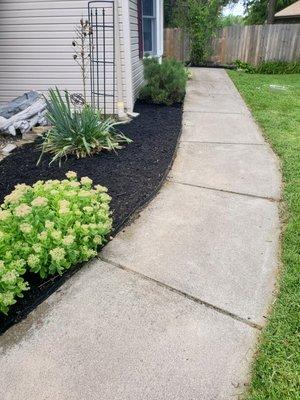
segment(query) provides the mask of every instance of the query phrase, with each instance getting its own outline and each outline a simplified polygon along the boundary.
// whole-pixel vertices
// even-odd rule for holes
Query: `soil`
[[[0,162],[0,203],[2,203],[5,195],[9,194],[17,183],[34,184],[37,180],[58,179],[64,179],[66,172],[70,170],[77,172],[79,177],[88,176],[97,184],[105,185],[112,198],[111,207],[113,214],[113,235],[123,228],[127,221],[153,197],[160,187],[172,163],[181,129],[182,117],[182,108],[180,104],[172,106],[151,105],[137,102],[135,109],[141,115],[128,124],[120,125],[119,129],[127,136],[134,141],[115,153],[103,152],[88,158],[80,159],[71,156],[59,167],[57,163],[49,166],[50,156],[45,155],[40,164],[36,165],[40,152],[38,141],[28,144],[16,149],[10,155]],[[7,316],[0,315],[0,333],[2,333],[15,323],[26,317],[26,315],[58,288],[82,266],[78,265],[61,276],[55,276],[42,280],[36,275],[28,273],[24,278],[29,282],[31,289],[11,308]]]

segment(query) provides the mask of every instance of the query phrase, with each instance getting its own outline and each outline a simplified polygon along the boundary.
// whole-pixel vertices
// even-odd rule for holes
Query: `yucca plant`
[[[121,143],[129,143],[132,141],[115,128],[116,124],[115,120],[109,117],[103,117],[100,112],[85,104],[81,110],[72,110],[70,102],[70,94],[65,90],[63,97],[57,88],[49,90],[49,99],[46,98],[47,108],[47,118],[53,127],[43,136],[42,151],[39,162],[45,152],[53,154],[52,162],[57,160],[61,163],[62,158],[66,157],[71,154],[75,154],[78,158],[89,156],[104,149],[110,151],[123,148]]]

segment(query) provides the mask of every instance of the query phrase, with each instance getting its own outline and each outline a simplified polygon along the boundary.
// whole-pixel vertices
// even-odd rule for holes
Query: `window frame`
[[[143,1],[141,1],[142,7],[142,12],[143,40],[143,53],[144,55],[148,55],[155,56],[157,52],[157,1],[155,0],[149,0],[147,1],[152,1],[153,11],[153,15],[150,15],[144,14],[143,5]],[[151,50],[145,51],[144,29],[144,20],[146,19],[151,21]]]

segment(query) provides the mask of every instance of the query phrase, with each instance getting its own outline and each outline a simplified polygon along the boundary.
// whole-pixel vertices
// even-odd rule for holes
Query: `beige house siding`
[[[131,56],[132,68],[133,90],[133,96],[135,101],[138,96],[140,88],[143,84],[144,80],[143,75],[143,63],[139,56],[139,46],[138,23],[138,19],[137,0],[129,0],[130,27],[131,33]]]
[[[28,90],[36,90],[45,94],[50,87],[56,86],[60,89],[66,89],[72,92],[82,92],[82,82],[79,68],[72,58],[73,50],[71,44],[74,34],[74,28],[79,22],[81,18],[87,19],[88,0],[0,0],[0,104],[6,102]],[[126,108],[126,85],[123,28],[123,3],[119,0],[118,11],[118,22],[117,32],[120,42],[120,63],[119,70],[122,74],[121,84],[122,92],[119,96],[123,100]]]

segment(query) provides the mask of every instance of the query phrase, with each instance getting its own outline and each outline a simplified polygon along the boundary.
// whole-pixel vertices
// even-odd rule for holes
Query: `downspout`
[[[126,114],[124,109],[123,88],[123,80],[122,67],[121,56],[120,35],[120,31],[119,8],[119,0],[115,0],[114,3],[115,27],[116,25],[115,34],[115,48],[116,60],[115,58],[116,66],[116,76],[117,98],[117,114],[120,121],[126,119]]]
[[[164,17],[163,0],[156,0],[156,4],[157,16],[156,14],[157,22],[157,44],[156,42],[157,48],[157,56],[161,62],[163,54],[164,50],[163,48],[164,42],[163,43],[164,37]]]
[[[129,0],[120,0],[122,3],[123,30],[124,50],[124,55],[125,77],[125,83],[124,81],[126,92],[126,104],[127,112],[132,113],[134,104],[133,103],[133,88],[132,77],[131,42],[130,20],[129,11]]]

